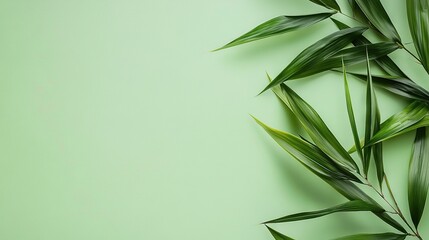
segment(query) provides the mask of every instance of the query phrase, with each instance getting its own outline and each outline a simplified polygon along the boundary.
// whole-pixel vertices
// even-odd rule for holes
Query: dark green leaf
[[[349,181],[345,181],[334,179],[325,178],[317,173],[313,172],[334,188],[338,192],[348,199],[351,200],[361,200],[378,206],[377,202],[376,202],[354,184]],[[395,220],[391,217],[385,212],[372,212],[385,222],[400,231],[406,233],[406,230]]]
[[[373,60],[386,72],[384,73],[403,78],[408,78],[406,75],[397,65],[391,58],[387,56],[383,56]],[[364,45],[368,45],[372,43],[369,40],[363,36],[361,36],[357,38],[352,42],[355,46]],[[349,26],[335,19],[331,18],[331,19],[336,25],[340,30],[350,28]],[[353,1],[354,3],[354,0],[350,0]]]
[[[423,65],[427,72],[429,73],[429,11],[429,0],[407,0],[407,11],[409,26],[414,42],[418,55],[419,55]]]
[[[407,78],[396,77],[386,76],[373,76],[373,82],[391,92],[404,97],[416,100],[422,101],[429,102],[429,92],[425,89],[417,84],[413,81]],[[367,75],[353,73],[349,73],[358,78],[366,81]]]
[[[341,145],[318,114],[313,108],[291,89],[284,84],[281,85],[283,91],[289,104],[291,110],[299,120],[303,126],[306,131],[312,139],[317,146],[326,154],[336,162],[340,164],[349,169],[358,171],[358,167],[354,161],[348,153]]]
[[[428,106],[424,103],[416,101],[412,103],[400,112],[392,116],[385,121],[381,124],[380,129],[369,142],[367,142],[365,147],[388,139],[398,135],[418,128],[424,126],[428,126],[429,122],[428,114],[429,110]]]
[[[271,234],[274,238],[276,240],[295,240],[291,238],[285,235],[284,235],[277,231],[267,226],[266,226],[268,230],[269,230]]]
[[[369,142],[376,132],[378,132],[380,128],[380,114],[376,96],[373,86],[371,71],[370,63],[368,55],[368,50],[366,50],[367,58],[367,72],[368,80],[367,78],[366,107],[366,117],[365,132],[365,136],[364,140],[366,145]],[[363,154],[363,166],[365,175],[367,175],[369,168],[371,156],[371,151],[373,151],[374,159],[376,167],[377,176],[379,183],[381,189],[384,177],[384,169],[382,153],[382,143],[380,142],[373,146],[365,147]]]
[[[335,0],[310,0],[310,1],[322,6],[324,6],[324,7],[338,11],[341,11],[339,6]]]
[[[348,84],[346,71],[345,66],[343,61],[343,72],[344,82],[345,92],[346,102],[349,120],[351,127],[355,144],[356,147],[357,145],[357,152],[361,160],[363,161],[363,155],[360,142],[360,137],[359,137],[355,119],[352,103]]]
[[[276,35],[285,33],[305,27],[309,26],[325,19],[331,16],[334,12],[329,13],[323,13],[307,15],[295,16],[280,16],[267,21],[258,26],[247,33],[243,35],[222,47],[216,50],[219,50],[235,46],[254,41],[269,37]]]
[[[380,31],[383,35],[395,42],[402,42],[399,35],[387,13],[384,8],[380,0],[355,0],[359,7],[374,27]]]
[[[293,78],[297,74],[308,69],[313,67],[316,64],[320,63],[329,58],[346,46],[351,43],[354,39],[362,34],[367,28],[351,28],[343,30],[338,31],[318,41],[314,44],[304,50],[272,81],[269,84],[262,92],[263,92],[272,87],[280,84],[289,79]]]
[[[425,206],[428,191],[429,181],[428,169],[429,165],[429,160],[428,137],[426,133],[426,128],[425,127],[417,129],[415,140],[414,144],[412,156],[410,162],[409,170],[408,193],[408,198],[410,211],[413,222],[416,228],[417,228],[423,214]]]
[[[317,63],[310,68],[304,70],[294,75],[291,79],[295,79],[304,77],[319,73],[328,70],[341,67],[342,62],[342,58],[346,66],[362,63],[366,61],[366,49],[368,49],[369,55],[369,59],[372,60],[385,56],[390,53],[398,49],[398,45],[394,43],[375,43],[377,44],[362,45],[344,49],[335,54],[329,58],[321,62]]]
[[[402,240],[406,238],[408,236],[404,234],[387,233],[383,233],[381,234],[362,234],[347,236],[335,239],[336,240]]]
[[[273,220],[265,222],[265,224],[272,223],[277,223],[297,221],[316,218],[339,212],[346,212],[365,211],[380,212],[384,212],[384,209],[380,208],[380,206],[377,206],[370,203],[365,202],[361,200],[353,200],[340,205],[318,211],[304,212],[290,215]]]
[[[254,118],[259,125],[262,126],[267,133],[285,150],[296,159],[307,167],[320,174],[326,177],[347,180],[351,180],[359,182],[361,181],[355,176],[337,164],[318,148],[315,146],[291,134],[274,129],[269,127],[260,121],[258,119]]]

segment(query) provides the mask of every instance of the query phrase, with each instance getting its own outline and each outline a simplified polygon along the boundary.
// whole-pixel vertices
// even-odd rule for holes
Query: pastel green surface
[[[304,0],[220,0],[216,1],[62,0],[1,0],[0,5],[0,175],[0,240],[80,240],[189,239],[222,240],[237,239],[255,240],[272,239],[267,230],[259,223],[299,211],[317,210],[340,203],[345,200],[308,172],[272,141],[248,114],[254,115],[271,126],[296,133],[297,124],[270,91],[255,97],[267,83],[265,71],[275,76],[304,48],[335,30],[335,25],[327,21],[297,32],[215,53],[210,52],[264,21],[282,14],[297,14],[326,11],[321,7]],[[352,146],[353,140],[347,116],[341,74],[323,74],[316,80],[291,81],[291,86],[317,110],[345,147]],[[365,213],[344,213],[302,223],[290,223],[272,227],[298,239],[325,239],[349,234],[393,231],[373,215]],[[401,206],[407,210],[406,190],[407,169],[413,135],[408,134],[385,143],[385,167]],[[404,42],[410,42],[404,1],[393,0],[386,7]],[[349,82],[360,134],[363,133],[365,85],[350,77]],[[392,55],[401,56],[400,67],[422,86],[429,87],[429,79],[424,70],[401,50]],[[382,120],[406,106],[406,102],[378,89]],[[427,210],[420,225],[422,235],[429,239],[429,215]]]

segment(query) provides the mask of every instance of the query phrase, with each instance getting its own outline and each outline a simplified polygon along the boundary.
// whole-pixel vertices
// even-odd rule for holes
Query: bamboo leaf
[[[384,212],[384,210],[378,206],[365,202],[361,200],[354,200],[333,207],[317,211],[305,212],[290,215],[273,220],[265,222],[264,224],[273,223],[279,223],[297,221],[311,219],[320,217],[335,213],[342,212],[368,211],[377,212]]]
[[[314,44],[304,50],[272,81],[269,84],[261,93],[269,89],[274,86],[278,85],[289,79],[293,78],[295,75],[312,67],[316,64],[322,62],[332,56],[346,46],[351,43],[354,39],[362,34],[367,28],[363,28],[359,27],[357,28],[352,28],[338,31],[318,41]]]
[[[387,233],[383,233],[381,234],[362,234],[347,236],[339,238],[334,239],[336,240],[402,240],[406,238],[408,236],[404,234]]]
[[[393,43],[375,43],[377,44],[362,45],[344,49],[335,54],[329,58],[321,62],[317,63],[310,68],[303,70],[295,75],[290,79],[295,79],[305,77],[319,73],[328,70],[336,68],[341,68],[343,60],[346,66],[348,66],[365,62],[367,58],[366,53],[365,53],[368,48],[369,56],[369,60],[374,60],[384,56],[398,49],[397,44]]]
[[[365,146],[370,140],[375,132],[376,119],[377,111],[377,103],[372,81],[371,69],[369,59],[367,56],[367,75],[368,77],[366,93],[366,106],[365,135],[364,140],[365,138]],[[367,174],[369,169],[372,149],[372,147],[368,147],[363,149],[363,166],[365,177]],[[365,52],[368,54],[368,51]]]
[[[408,183],[408,198],[410,211],[413,223],[417,229],[420,221],[423,214],[424,209],[428,191],[429,181],[428,168],[429,166],[428,137],[426,133],[426,128],[418,128],[417,130],[413,148],[413,152],[410,161]]]
[[[385,72],[387,74],[400,77],[402,78],[406,78],[408,79],[407,75],[403,72],[391,58],[387,56],[384,56],[374,59],[378,66],[380,66]],[[362,35],[354,40],[352,43],[356,46],[364,45],[368,45],[372,43],[370,41]],[[342,22],[332,18],[331,19],[336,25],[340,30],[350,28],[350,27]],[[350,1],[354,2],[354,0]]]
[[[321,13],[308,15],[292,16],[280,16],[267,21],[263,23],[236,39],[231,42],[220,48],[215,50],[215,51],[228,48],[250,42],[281,34],[296,30],[305,27],[312,25],[325,19],[329,17],[336,12],[331,12],[329,13]]]
[[[296,159],[307,167],[320,174],[325,177],[346,180],[360,181],[357,177],[336,163],[331,159],[317,147],[291,134],[274,129],[269,127],[260,121],[258,119],[254,118],[257,123],[285,150]]]
[[[334,0],[309,0],[312,2],[325,7],[331,9],[338,11],[341,11],[340,7],[336,1]]]
[[[429,125],[429,119],[428,115],[429,109],[427,104],[417,101],[412,103],[405,108],[400,112],[392,116],[380,125],[380,129],[372,138],[369,142],[366,142],[366,147],[374,144],[388,139],[403,133],[416,129],[420,127]]]
[[[380,0],[355,0],[355,1],[359,7],[374,27],[380,31],[384,36],[391,40],[395,42],[402,42],[399,35],[390,18],[384,8]]]
[[[404,97],[411,99],[427,102],[429,102],[429,92],[425,89],[417,84],[413,81],[407,78],[396,77],[390,76],[372,76],[373,82],[391,92]],[[360,74],[354,73],[348,73],[350,74],[358,78],[358,79],[366,81],[367,79],[367,75]]]
[[[338,192],[345,197],[350,200],[361,200],[379,206],[376,201],[375,201],[360,189],[356,185],[349,181],[346,181],[329,178],[325,178],[319,174],[315,173],[317,175],[321,178],[326,182]],[[391,217],[385,212],[372,212],[377,216],[385,222],[401,232],[406,233],[406,230],[395,220]]]
[[[383,144],[384,143],[380,142],[376,144],[375,144],[373,148],[373,151],[374,161],[376,165],[376,171],[380,189],[382,189],[384,177],[385,177],[384,167],[383,152]],[[380,129],[380,113],[378,105],[376,107],[376,113],[374,125],[374,133],[378,132]]]
[[[343,61],[343,71],[344,83],[346,102],[348,115],[353,135],[353,137],[357,151],[358,155],[363,162],[363,155],[360,142],[360,137],[359,137],[355,119],[350,92],[348,84],[347,75],[344,63]]]
[[[284,93],[292,111],[302,124],[304,128],[314,142],[322,151],[336,162],[347,168],[351,170],[359,171],[357,165],[351,157],[347,152],[341,145],[315,110],[297,94],[291,89],[284,84],[281,85],[283,92]]]
[[[429,74],[429,11],[429,0],[407,0],[407,13],[410,31],[418,54],[422,62],[423,66]]]
[[[285,235],[284,235],[277,231],[267,226],[266,226],[268,230],[269,230],[271,234],[274,238],[276,240],[295,240],[291,238]]]

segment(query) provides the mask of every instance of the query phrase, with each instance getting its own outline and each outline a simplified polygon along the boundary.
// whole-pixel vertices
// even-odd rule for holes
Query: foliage
[[[325,209],[293,214],[265,222],[265,225],[312,219],[339,212],[371,212],[398,231],[395,233],[361,234],[336,238],[345,240],[388,239],[404,239],[408,237],[423,239],[418,229],[424,210],[429,184],[429,160],[427,127],[429,127],[429,92],[409,78],[388,55],[396,50],[404,50],[413,56],[429,74],[429,0],[407,0],[403,3],[406,8],[410,31],[417,55],[405,47],[399,34],[380,0],[348,0],[347,11],[352,12],[354,16],[348,16],[345,12],[343,4],[339,5],[335,0],[309,0],[313,3],[328,9],[328,11],[296,16],[279,16],[263,23],[217,50],[228,48],[307,27],[330,18],[339,30],[322,38],[302,51],[273,79],[269,78],[269,83],[261,92],[271,89],[299,121],[302,127],[311,139],[307,140],[302,137],[271,128],[255,118],[256,122],[285,150],[307,169],[348,199],[345,203]],[[318,74],[326,71],[342,72],[346,99],[347,111],[355,145],[351,151],[346,151],[316,111],[303,99],[287,85],[288,81],[311,76],[315,79]],[[383,155],[383,141],[410,131],[415,131],[416,135],[409,163],[408,188],[409,215],[412,221],[412,225],[398,205],[384,170]],[[348,75],[366,82],[366,108],[364,137],[359,136],[348,83]],[[374,84],[409,100],[410,104],[400,112],[381,122],[380,113]],[[372,160],[375,164],[378,183],[376,188],[367,177],[371,165]],[[365,64],[366,74],[345,72],[347,66]],[[361,187],[369,187],[379,195],[385,203],[381,204],[362,191]],[[351,28],[334,17],[343,15],[356,21],[359,25]],[[267,226],[268,230],[276,240],[293,239]],[[370,32],[383,40],[373,43],[361,34]],[[372,63],[383,71],[383,75],[373,75],[371,68]],[[351,155],[355,150],[361,162],[357,162]],[[390,200],[383,194],[383,187],[390,193]],[[388,205],[388,210],[381,206]]]

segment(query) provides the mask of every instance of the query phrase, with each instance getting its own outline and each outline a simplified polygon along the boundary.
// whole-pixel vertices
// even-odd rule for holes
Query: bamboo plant
[[[273,18],[263,23],[217,50],[224,49],[304,28],[322,21],[331,20],[339,30],[322,38],[302,51],[272,80],[268,75],[269,83],[261,92],[272,90],[298,120],[310,139],[272,128],[255,118],[256,122],[285,150],[307,169],[331,186],[348,200],[342,204],[321,210],[297,213],[274,219],[264,223],[275,240],[288,240],[292,238],[273,229],[270,225],[316,218],[339,212],[370,212],[395,229],[395,232],[372,234],[364,233],[336,238],[340,240],[363,240],[370,239],[397,240],[406,238],[423,239],[419,231],[419,224],[423,215],[429,184],[429,137],[427,131],[429,124],[429,92],[408,77],[388,55],[395,51],[406,51],[429,73],[429,0],[405,0],[400,3],[406,7],[410,33],[413,39],[414,50],[406,47],[380,0],[348,0],[342,8],[335,0],[309,0],[313,3],[326,8],[325,12],[294,16],[286,15]],[[288,81],[309,77],[317,78],[319,73],[332,71],[340,73],[343,80],[348,117],[355,146],[348,151],[344,148],[313,108],[288,86]],[[410,131],[415,131],[415,137],[409,162],[408,183],[408,195],[409,213],[403,212],[397,202],[390,185],[388,175],[384,170],[383,155],[383,141]],[[366,104],[364,136],[359,136],[348,83],[349,76],[366,81]],[[375,85],[409,100],[409,105],[383,122],[380,121],[380,110],[378,106]],[[367,70],[365,74],[345,71],[348,66],[363,64]],[[338,19],[337,15],[343,15],[353,20],[356,26],[350,27]],[[372,183],[368,176],[372,160],[376,171],[376,183]],[[366,194],[363,188],[369,188],[380,196],[381,203]],[[374,42],[363,36],[363,32],[370,32],[381,40]],[[382,70],[383,74],[375,75],[371,69],[372,64]],[[429,81],[429,75],[423,76]],[[358,155],[353,159],[352,154]]]

